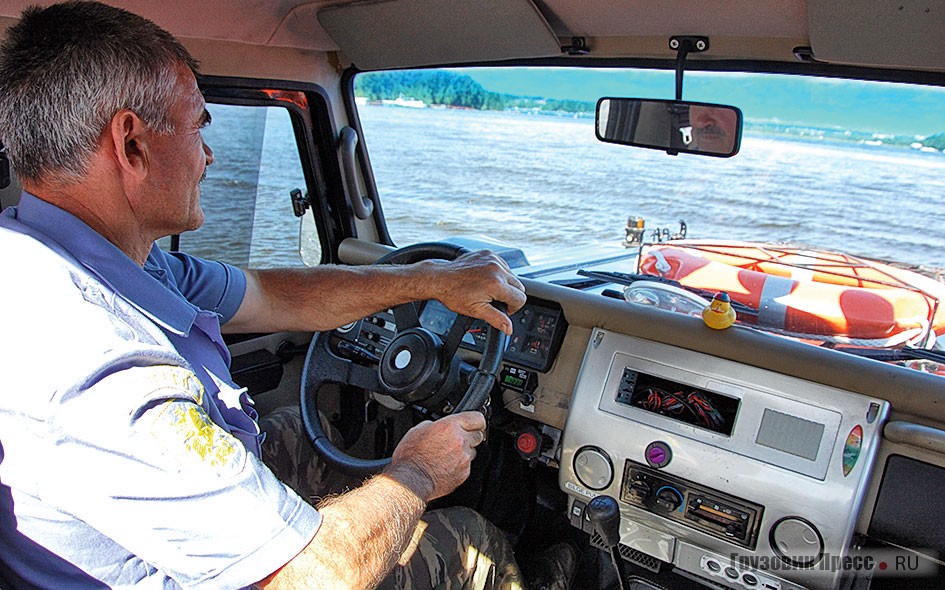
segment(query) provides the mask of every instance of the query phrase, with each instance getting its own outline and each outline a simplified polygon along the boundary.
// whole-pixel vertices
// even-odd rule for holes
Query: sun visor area
[[[878,2],[874,0],[808,0],[809,36],[814,59],[839,64],[942,70],[945,63],[945,46],[942,42],[942,33],[945,29],[945,5],[927,0],[898,0],[894,2]]]
[[[358,67],[365,70],[549,56],[561,54],[558,39],[531,0],[391,0],[354,3],[327,7],[318,13],[319,22],[347,57]]]

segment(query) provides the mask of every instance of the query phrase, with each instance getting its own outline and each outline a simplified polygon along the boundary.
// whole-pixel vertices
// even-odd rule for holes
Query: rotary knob
[[[601,490],[607,488],[613,480],[614,470],[608,455],[601,448],[586,446],[579,449],[574,456],[573,463],[574,472],[581,484],[592,490]]]
[[[646,481],[642,479],[636,479],[629,485],[629,492],[631,496],[641,501],[646,499],[649,495],[651,491],[651,485]]]
[[[663,487],[657,492],[655,502],[658,506],[668,511],[672,512],[678,509],[682,503],[682,497],[679,491],[674,488],[668,487]]]

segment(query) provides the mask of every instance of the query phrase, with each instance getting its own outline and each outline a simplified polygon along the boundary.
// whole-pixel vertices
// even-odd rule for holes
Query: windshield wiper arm
[[[842,347],[838,346],[832,348],[838,351],[876,360],[888,362],[892,361],[915,360],[927,360],[939,363],[945,364],[945,351],[915,348],[909,346],[888,349],[882,348]]]
[[[915,348],[906,345],[902,350],[913,356],[912,358],[924,360],[928,360],[940,363],[945,364],[945,351]]]

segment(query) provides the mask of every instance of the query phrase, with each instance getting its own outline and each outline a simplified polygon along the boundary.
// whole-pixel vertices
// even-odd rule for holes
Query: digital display
[[[523,390],[526,382],[524,378],[511,374],[507,373],[502,375],[502,384],[507,387],[518,390]]]
[[[671,381],[625,368],[616,395],[616,401],[649,412],[727,436],[731,436],[740,402],[737,398],[727,396]]]
[[[509,365],[504,365],[499,376],[501,386],[507,389],[529,394],[533,392],[537,385],[537,379],[534,373],[528,370]]]
[[[756,439],[757,444],[771,448],[803,458],[815,462],[826,426],[821,424],[769,409],[765,409]]]

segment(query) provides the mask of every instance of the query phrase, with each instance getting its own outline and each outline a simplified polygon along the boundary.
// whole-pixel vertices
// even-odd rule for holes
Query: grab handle
[[[886,424],[883,431],[884,437],[891,442],[909,445],[917,448],[945,454],[945,430],[900,420],[893,420]]]
[[[356,151],[358,140],[357,134],[353,128],[346,126],[341,129],[339,141],[339,148],[343,170],[348,190],[348,198],[356,217],[361,220],[366,220],[373,214],[374,204],[371,199],[363,195],[358,181]]]

